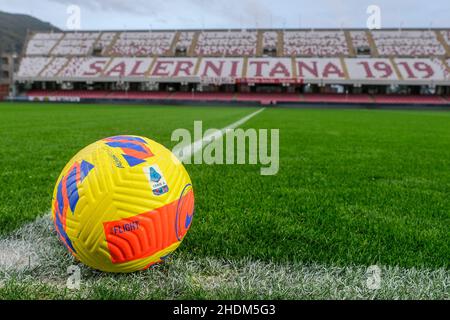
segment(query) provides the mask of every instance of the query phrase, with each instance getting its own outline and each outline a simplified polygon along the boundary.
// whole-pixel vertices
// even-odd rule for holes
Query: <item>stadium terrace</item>
[[[166,92],[233,93],[244,95],[253,93],[300,94],[394,94],[444,96],[450,95],[450,30],[426,29],[398,30],[225,30],[90,32],[30,33],[15,78],[15,91],[18,96],[31,98],[77,96],[79,91],[91,92],[91,97],[96,97],[95,92],[111,92],[162,93]]]

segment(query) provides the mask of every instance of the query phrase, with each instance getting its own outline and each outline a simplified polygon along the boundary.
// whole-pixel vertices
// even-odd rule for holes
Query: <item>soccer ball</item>
[[[191,225],[194,213],[194,195],[191,180],[182,163],[165,147],[149,139],[136,136],[116,136],[99,141],[87,147],[77,154],[64,168],[57,182],[53,196],[52,211],[55,228],[60,239],[71,253],[79,260],[90,267],[105,272],[128,273],[146,269],[163,261],[179,247]]]

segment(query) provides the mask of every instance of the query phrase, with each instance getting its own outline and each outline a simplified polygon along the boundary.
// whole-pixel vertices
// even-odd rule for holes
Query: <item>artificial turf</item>
[[[241,259],[246,258],[263,261],[317,263],[343,266],[376,264],[405,267],[448,268],[449,259],[450,193],[450,113],[427,111],[328,110],[268,109],[245,124],[245,128],[280,129],[280,170],[277,176],[260,176],[260,165],[187,165],[194,184],[196,196],[196,219],[180,251],[199,258]],[[4,236],[24,224],[49,211],[54,184],[61,170],[74,154],[88,144],[105,137],[123,134],[144,135],[172,148],[175,143],[170,141],[172,130],[179,128],[192,129],[194,120],[203,120],[205,128],[221,128],[255,111],[251,108],[214,108],[170,107],[25,104],[0,104],[0,155],[1,159],[0,184],[0,233]]]

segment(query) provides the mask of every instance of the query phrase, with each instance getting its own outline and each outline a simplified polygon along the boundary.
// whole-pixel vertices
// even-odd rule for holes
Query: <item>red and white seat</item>
[[[244,30],[242,31],[232,31],[202,32],[199,37],[195,51],[195,55],[206,56],[251,56],[256,54],[257,40],[257,32]]]
[[[179,48],[183,48],[187,50],[191,47],[195,32],[181,32],[176,47]]]
[[[102,50],[102,54],[107,54],[107,51],[112,42],[113,41],[117,34],[116,32],[103,32],[100,36],[95,44],[96,49],[97,48],[99,48]]]
[[[32,35],[28,43],[26,50],[26,56],[42,56],[49,55],[54,46],[57,44],[64,35],[63,33],[37,33]]]
[[[50,62],[51,58],[47,57],[26,57],[22,59],[18,72],[18,76],[21,77],[27,78],[28,77],[38,77],[41,72],[47,65]]]
[[[70,78],[72,77],[74,78],[84,76],[85,72],[89,71],[89,63],[92,59],[88,57],[75,57],[69,60],[71,61],[59,72],[59,76],[66,78]]]
[[[62,57],[56,57],[51,60],[51,61],[43,71],[41,72],[40,76],[43,77],[49,77],[47,78],[57,77],[62,68],[68,63],[69,59],[70,58]]]
[[[444,30],[446,31],[441,31],[441,34],[448,45],[450,46],[450,30]]]
[[[288,56],[331,56],[348,55],[349,51],[346,40],[345,33],[342,31],[303,31],[284,31],[284,54]]]
[[[121,33],[118,39],[111,49],[109,53],[114,56],[125,56],[129,57],[144,56],[164,55],[168,53],[171,47],[175,34],[174,32],[152,32],[125,32]]]
[[[263,37],[263,48],[268,49],[276,49],[278,44],[278,34],[277,32],[269,31],[268,32],[264,32]]]
[[[370,49],[370,43],[366,32],[364,31],[351,31],[350,33],[353,46],[358,53],[358,49]]]
[[[445,49],[439,41],[434,31],[428,30],[416,30],[418,31],[410,30],[373,30],[372,35],[380,55],[387,56],[410,56],[414,57],[419,56],[428,56],[445,55]]]
[[[54,55],[62,56],[66,55],[71,56],[81,56],[90,54],[92,52],[93,46],[96,41],[99,37],[101,33],[95,32],[82,32],[80,33],[77,32],[73,33],[66,33],[64,37],[56,46],[52,51],[51,54]]]

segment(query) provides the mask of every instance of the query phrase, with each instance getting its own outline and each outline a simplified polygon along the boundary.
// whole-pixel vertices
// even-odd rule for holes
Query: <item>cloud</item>
[[[75,4],[81,6],[83,19],[82,27],[88,29],[116,29],[129,28],[140,29],[149,27],[162,29],[187,28],[243,28],[295,27],[299,26],[313,28],[365,27],[367,18],[366,9],[368,5],[374,3],[373,0],[231,0],[75,0],[44,0],[32,2],[28,0],[0,0],[0,9],[13,12],[31,14],[65,28],[67,14],[65,7]],[[398,27],[401,21],[405,22],[404,27],[429,27],[432,21],[434,27],[448,27],[448,12],[450,8],[450,2],[446,0],[437,0],[426,3],[421,0],[378,0],[374,2],[382,8],[383,27]]]
[[[273,15],[271,13],[272,9],[266,5],[267,1],[255,0],[230,0],[226,1],[220,0],[169,0],[137,0],[132,1],[116,0],[92,0],[88,1],[82,0],[50,0],[48,1],[62,6],[78,5],[83,9],[98,13],[123,13],[151,18],[155,18],[159,17],[161,20],[168,21],[171,15],[183,20],[197,20],[206,19],[209,21],[228,23],[237,26],[240,24],[251,25],[255,25],[256,21],[260,26],[265,21],[269,21]]]
[[[82,0],[48,0],[53,3],[68,6],[73,5],[77,5],[82,8],[87,9],[91,11],[100,13],[105,12],[118,12],[135,14],[144,15],[152,15],[152,7],[160,5],[163,1],[159,1],[151,0],[153,1],[137,0],[133,1],[115,0],[110,0],[106,1],[102,0],[92,0],[88,1]]]

